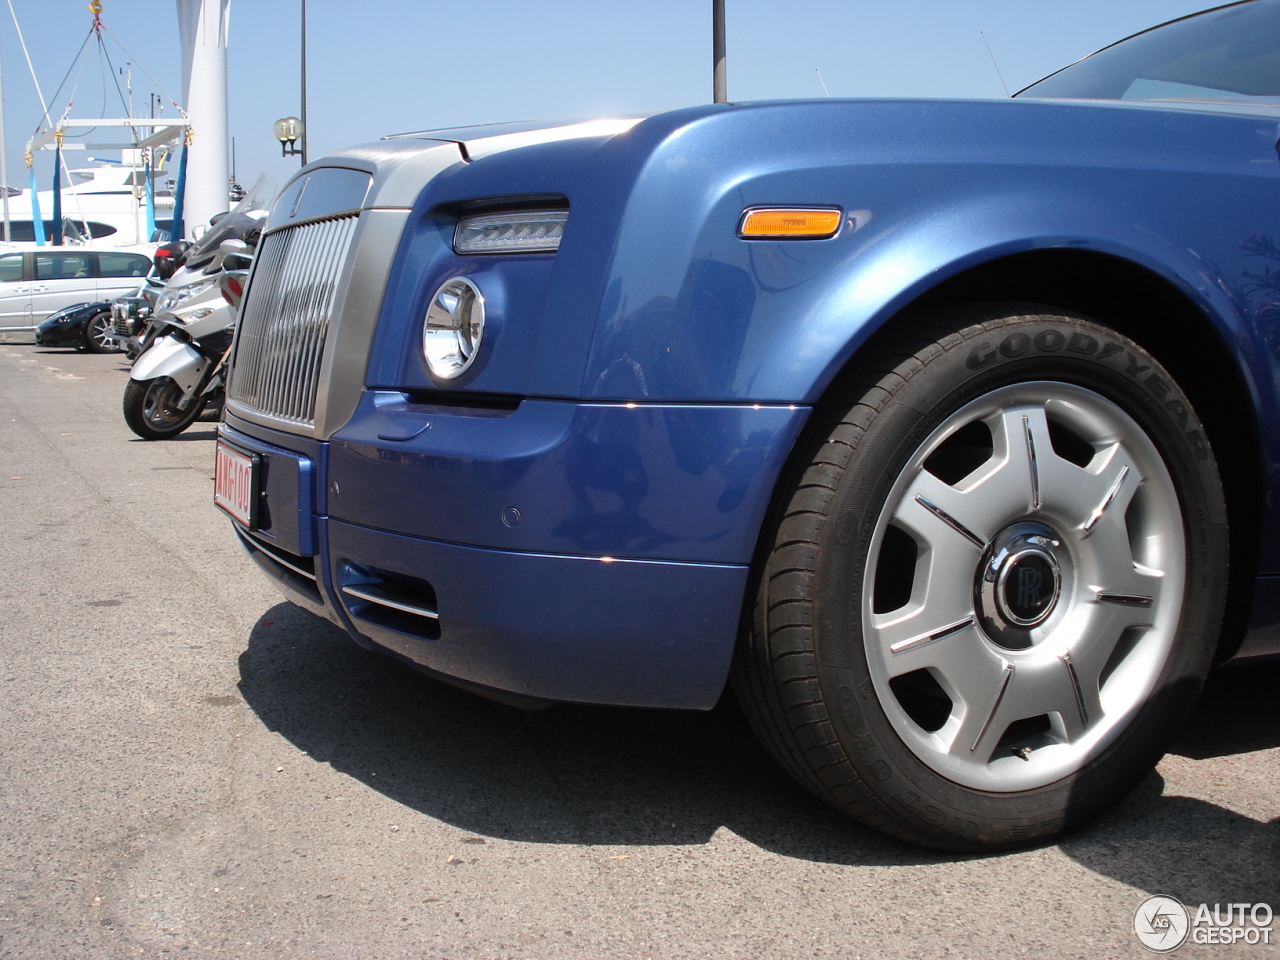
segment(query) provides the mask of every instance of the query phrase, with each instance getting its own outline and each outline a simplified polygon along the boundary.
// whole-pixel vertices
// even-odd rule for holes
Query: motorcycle
[[[180,262],[157,297],[148,324],[138,341],[140,353],[131,368],[122,403],[125,422],[136,435],[147,440],[169,439],[185,431],[203,412],[216,417],[223,403],[228,362],[237,316],[232,297],[224,292],[218,280],[225,269],[239,273],[247,268],[275,191],[273,180],[264,176],[230,213],[213,223],[204,236],[181,255]]]

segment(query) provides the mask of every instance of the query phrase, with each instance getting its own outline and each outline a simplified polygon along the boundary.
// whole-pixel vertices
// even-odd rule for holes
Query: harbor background
[[[392,133],[513,120],[543,120],[666,110],[711,101],[711,3],[706,0],[652,0],[644,4],[579,0],[491,0],[446,4],[385,0],[374,5],[308,0],[308,158]],[[1118,38],[1212,5],[1204,0],[970,0],[902,0],[894,2],[727,0],[728,93],[730,101],[819,97],[1002,97]],[[300,111],[300,0],[231,0],[227,98],[236,178],[247,186],[262,172],[282,182],[298,168],[299,157],[282,157],[271,124]],[[135,116],[150,116],[151,94],[161,94],[163,116],[179,116],[167,98],[182,99],[176,4],[162,0],[102,0],[114,77],[91,50],[80,76],[71,116],[118,116],[129,71]],[[41,88],[50,100],[90,31],[92,16],[83,0],[13,0],[0,11],[0,43],[8,184],[25,188],[24,145],[44,121],[8,6],[17,17]],[[40,189],[51,187],[52,152],[36,158]],[[49,110],[55,122],[66,107],[66,92]]]

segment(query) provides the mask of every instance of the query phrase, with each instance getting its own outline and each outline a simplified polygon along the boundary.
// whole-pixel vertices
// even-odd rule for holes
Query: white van
[[[33,330],[49,314],[73,304],[109,299],[136,291],[139,282],[151,269],[153,259],[147,254],[116,249],[94,250],[77,247],[61,248],[43,247],[38,249],[0,254],[0,330]]]

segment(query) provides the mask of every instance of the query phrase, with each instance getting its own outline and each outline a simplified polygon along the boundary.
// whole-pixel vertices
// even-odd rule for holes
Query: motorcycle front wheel
[[[170,377],[159,377],[149,380],[130,380],[125,388],[122,406],[125,422],[136,435],[145,440],[161,440],[176,436],[185,430],[199,416],[205,405],[199,398],[193,398],[185,409],[179,406],[182,396],[181,387]]]

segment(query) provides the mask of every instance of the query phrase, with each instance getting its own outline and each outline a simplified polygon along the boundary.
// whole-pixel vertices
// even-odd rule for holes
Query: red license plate
[[[257,522],[258,484],[258,456],[245,454],[219,440],[215,454],[215,485],[214,500],[216,504],[249,529],[256,529]]]

